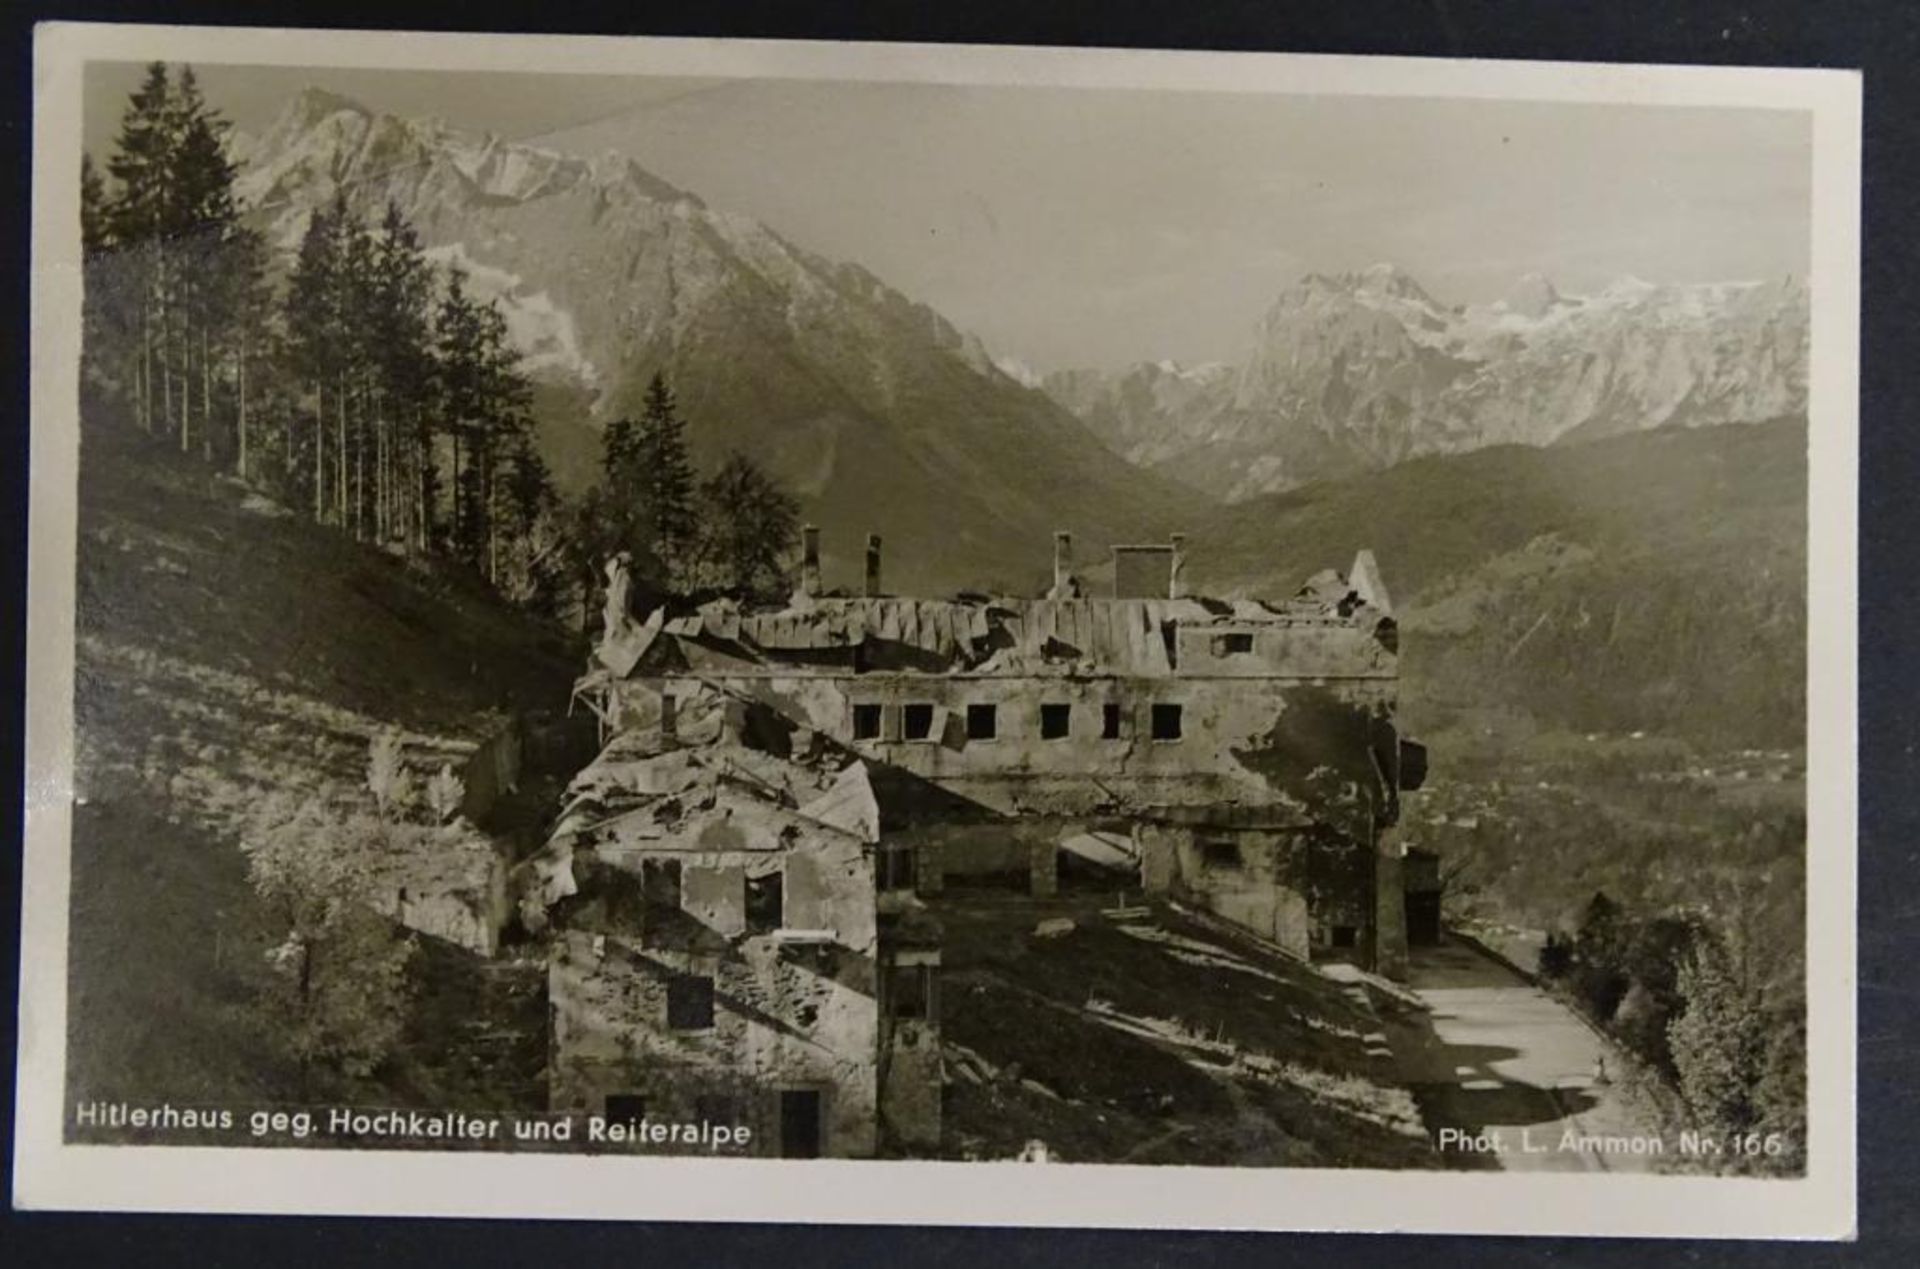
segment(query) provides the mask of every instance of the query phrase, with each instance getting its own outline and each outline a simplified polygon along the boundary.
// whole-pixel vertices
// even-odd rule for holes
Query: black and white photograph
[[[66,26],[42,30],[37,143],[28,835],[17,1201],[36,1206],[737,1218],[1044,1223],[1667,1232],[1843,1237],[1852,1225],[1853,544],[1859,80],[1849,74],[1273,56]]]

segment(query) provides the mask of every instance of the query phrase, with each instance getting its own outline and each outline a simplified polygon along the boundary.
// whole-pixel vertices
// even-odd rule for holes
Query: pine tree
[[[545,615],[557,616],[569,576],[567,535],[570,529],[566,513],[554,491],[545,463],[540,457],[529,434],[523,431],[515,434],[504,457],[504,476],[498,516],[501,522],[501,536],[507,545],[496,583],[506,598]]]
[[[268,282],[267,246],[255,230],[235,225],[223,249],[221,267],[213,281],[214,321],[223,334],[233,402],[234,471],[245,481],[253,477],[257,404],[261,396],[263,372],[275,362],[274,296]]]
[[[437,484],[432,460],[430,315],[432,276],[417,234],[394,203],[388,203],[372,261],[371,312],[367,315],[375,372],[377,534],[384,542],[397,538],[424,551],[432,535],[432,504]]]
[[[173,354],[183,378],[178,440],[184,452],[197,440],[207,457],[212,451],[214,328],[218,321],[228,236],[236,228],[237,214],[232,192],[234,169],[226,154],[223,138],[224,124],[205,102],[192,67],[183,68],[170,104],[172,148],[166,164],[167,221],[178,266],[177,351]],[[194,432],[195,395],[200,415],[199,433]]]
[[[477,565],[484,541],[473,453],[474,443],[480,432],[485,392],[479,308],[466,294],[466,273],[456,266],[448,271],[445,291],[434,316],[434,370],[437,408],[451,444],[451,499],[450,542],[455,555]]]
[[[694,479],[686,443],[684,422],[678,414],[675,398],[662,373],[656,372],[646,391],[633,461],[648,544],[660,567],[660,581],[672,591],[684,591],[690,585],[698,524],[694,502]]]
[[[313,426],[310,433],[311,495],[314,520],[326,519],[328,405],[344,366],[338,302],[343,270],[341,231],[348,212],[343,198],[312,212],[289,284],[285,308],[289,360],[295,374],[306,383],[313,397]]]
[[[502,560],[500,515],[502,459],[528,430],[531,387],[519,367],[519,356],[510,343],[505,318],[493,303],[482,304],[467,296],[463,272],[453,269],[435,320],[436,379],[441,412],[453,439],[454,545],[456,554],[498,584]]]
[[[777,596],[787,585],[787,562],[798,534],[799,504],[751,459],[735,451],[701,484],[701,581],[742,599]]]
[[[365,537],[366,517],[369,381],[379,357],[372,317],[377,306],[374,297],[375,244],[363,220],[350,211],[341,219],[337,306],[341,361],[337,383],[335,424],[336,510],[338,522],[357,538]]]
[[[131,395],[137,421],[150,433],[156,429],[154,377],[157,347],[164,335],[171,270],[166,246],[172,229],[167,188],[173,145],[172,83],[165,63],[150,63],[141,85],[130,97],[108,166],[118,188],[107,215],[107,232],[128,250],[125,288],[132,311],[127,320],[135,336],[128,377],[134,385]],[[172,396],[163,382],[162,407],[169,407]]]

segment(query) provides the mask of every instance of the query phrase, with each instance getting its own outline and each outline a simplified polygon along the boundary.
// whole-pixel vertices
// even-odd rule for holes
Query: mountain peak
[[[1406,300],[1426,305],[1435,305],[1435,301],[1413,276],[1400,266],[1386,262],[1379,262],[1362,269],[1329,274],[1314,272],[1305,274],[1298,285],[1300,289],[1342,294],[1361,298]]]
[[[1539,272],[1529,272],[1520,277],[1502,300],[1509,311],[1534,319],[1540,318],[1557,305],[1563,302],[1563,298],[1549,279]]]
[[[286,129],[305,131],[321,121],[336,114],[345,113],[366,117],[373,113],[355,100],[316,85],[305,86],[288,101],[275,125],[275,131]]]

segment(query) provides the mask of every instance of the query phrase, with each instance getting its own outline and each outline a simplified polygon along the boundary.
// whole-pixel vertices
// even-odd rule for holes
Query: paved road
[[[1596,1083],[1597,1062],[1606,1051],[1603,1042],[1573,1013],[1513,971],[1463,943],[1451,942],[1437,948],[1415,949],[1409,986],[1430,1007],[1427,1016],[1408,1010],[1388,1027],[1389,1038],[1404,1081],[1411,1087],[1447,1163],[1453,1167],[1564,1171],[1629,1171],[1650,1169],[1655,1157],[1634,1151],[1651,1137],[1609,1083]]]

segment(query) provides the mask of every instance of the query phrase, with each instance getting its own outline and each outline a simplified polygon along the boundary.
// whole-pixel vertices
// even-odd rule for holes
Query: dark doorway
[[[783,1090],[780,1095],[780,1154],[787,1158],[815,1158],[821,1154],[821,1094],[816,1090]]]
[[[1441,941],[1441,895],[1439,891],[1409,892],[1405,898],[1407,938],[1411,946],[1438,946]]]
[[[637,1124],[646,1118],[648,1102],[646,1097],[630,1093],[608,1095],[605,1100],[605,1119],[610,1122],[625,1124],[629,1123]]]
[[[759,877],[748,877],[745,884],[745,915],[747,931],[751,934],[766,934],[781,928],[784,920],[784,894],[783,875],[779,870]]]

